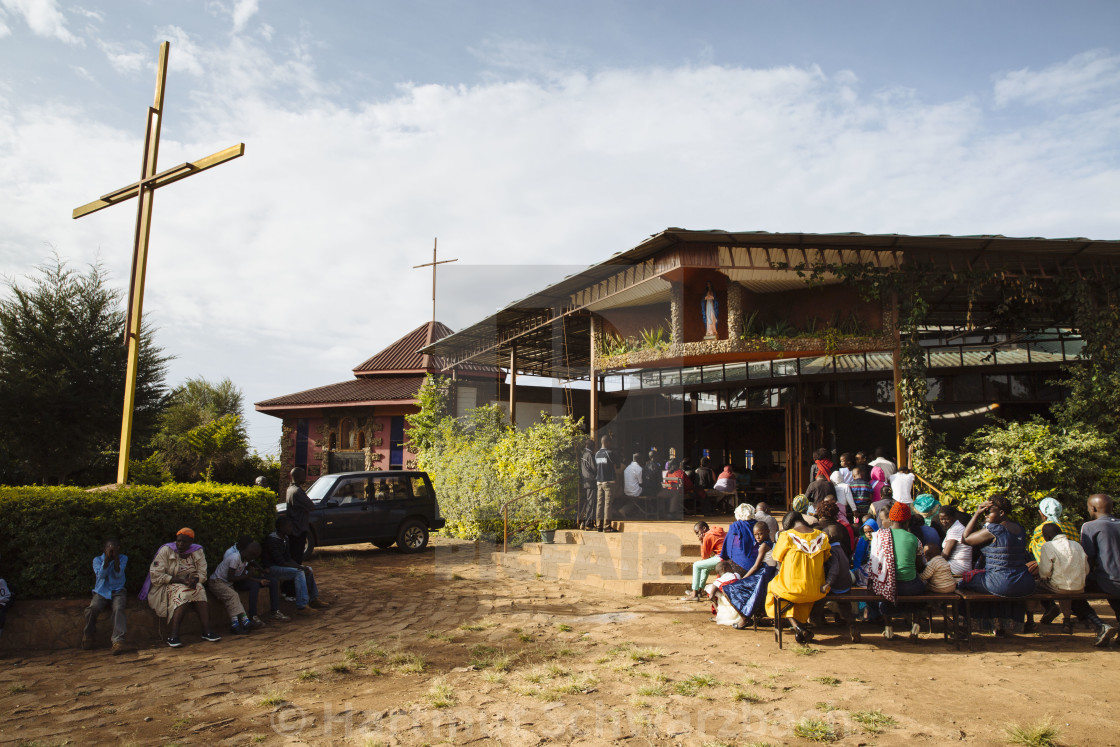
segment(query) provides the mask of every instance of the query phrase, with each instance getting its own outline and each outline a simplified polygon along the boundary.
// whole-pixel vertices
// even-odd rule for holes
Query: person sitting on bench
[[[700,592],[705,586],[710,571],[716,567],[722,560],[720,556],[725,541],[726,531],[721,527],[711,528],[705,521],[697,521],[693,528],[694,533],[701,544],[701,559],[692,563],[692,585],[681,599],[685,601],[696,601],[702,599]]]
[[[783,530],[774,546],[773,557],[780,565],[777,575],[769,584],[766,610],[777,626],[782,624],[777,607],[779,598],[783,603],[782,614],[788,618],[798,643],[804,644],[812,640],[813,632],[809,620],[814,603],[829,593],[829,587],[825,578],[825,564],[831,556],[831,549],[827,535],[806,524],[801,514],[792,511],[783,518]]]
[[[1113,499],[1105,494],[1093,494],[1087,501],[1088,512],[1091,520],[1084,523],[1081,530],[1081,544],[1086,554],[1091,569],[1086,581],[1086,590],[1103,592],[1108,595],[1108,602],[1120,624],[1120,520],[1113,516]],[[1074,613],[1096,625],[1099,634],[1095,646],[1101,647],[1116,639],[1117,628],[1103,623],[1085,600],[1075,600],[1072,606]]]
[[[925,591],[925,582],[918,577],[918,560],[921,556],[921,542],[909,529],[911,514],[910,504],[896,501],[888,512],[889,528],[879,532],[878,548],[872,548],[873,564],[876,568],[893,565],[896,597],[922,595]],[[879,609],[884,619],[884,637],[890,640],[894,636],[892,616],[902,611],[899,605],[891,601],[888,595],[888,601],[879,602]],[[920,625],[915,616],[912,608],[906,614],[911,626],[910,639],[918,639],[920,635]],[[888,567],[886,573],[890,577],[892,569]]]
[[[1022,526],[1011,517],[1011,502],[1003,495],[996,495],[990,500],[980,504],[965,530],[963,542],[973,547],[983,546],[981,551],[985,559],[985,569],[966,572],[959,584],[959,589],[986,593],[1001,597],[1014,599],[1028,596],[1035,591],[1035,581],[1027,566],[1027,536]],[[999,605],[990,618],[996,635],[1003,636],[1010,634],[1009,626],[1026,616],[1022,605]],[[979,526],[984,515],[984,526]]]
[[[1044,542],[1039,551],[1039,590],[1059,594],[1075,594],[1084,592],[1086,578],[1090,570],[1085,551],[1079,543],[1069,539],[1057,523],[1047,522],[1041,526]],[[1046,611],[1041,619],[1041,623],[1049,623],[1056,617],[1059,609],[1063,615],[1062,633],[1073,634],[1071,599],[1060,600]]]

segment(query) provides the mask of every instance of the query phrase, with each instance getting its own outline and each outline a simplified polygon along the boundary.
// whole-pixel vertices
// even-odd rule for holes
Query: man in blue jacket
[[[81,648],[88,650],[93,648],[97,619],[105,608],[111,606],[111,615],[113,623],[112,644],[112,655],[119,655],[127,650],[124,641],[126,633],[126,621],[125,606],[126,602],[125,581],[126,555],[121,554],[119,543],[114,539],[110,539],[105,542],[103,554],[93,558],[93,570],[95,578],[91,602],[85,613],[86,624],[83,633]]]

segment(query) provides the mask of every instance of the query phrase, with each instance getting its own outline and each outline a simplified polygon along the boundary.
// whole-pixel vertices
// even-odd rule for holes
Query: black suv
[[[395,543],[402,552],[419,552],[427,546],[430,531],[442,528],[445,522],[440,516],[438,503],[428,475],[420,471],[374,471],[327,474],[317,479],[306,491],[317,507],[311,512],[309,537],[305,557],[309,556],[315,547],[370,542],[380,548],[388,548]],[[286,512],[286,503],[277,504],[278,513]]]

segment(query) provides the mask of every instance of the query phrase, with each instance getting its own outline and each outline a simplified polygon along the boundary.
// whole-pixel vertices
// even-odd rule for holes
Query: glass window
[[[770,361],[764,361],[749,363],[749,378],[754,379],[763,379],[772,377]]]
[[[661,383],[662,387],[680,386],[681,382],[681,373],[680,369],[663,369],[661,372]]]
[[[832,382],[819,382],[815,381],[809,383],[806,387],[806,397],[808,401],[821,404],[832,404],[834,396],[834,387]]]
[[[364,477],[352,477],[340,480],[331,497],[335,501],[340,505],[345,505],[365,502],[367,498],[368,478]]]
[[[718,410],[718,398],[716,392],[692,392],[693,412],[708,412]]]
[[[429,497],[427,483],[422,477],[416,476],[410,477],[413,498],[425,498]]]
[[[748,390],[748,405],[752,408],[767,408],[771,406],[771,389],[767,387],[757,387]]]
[[[943,379],[936,377],[927,377],[927,393],[926,397],[927,401],[934,402],[944,400],[944,392],[945,388]]]
[[[779,360],[773,362],[773,374],[775,377],[784,376],[793,376],[797,374],[797,360]]]
[[[956,376],[952,378],[951,383],[954,400],[958,402],[980,402],[984,401],[982,380],[980,375],[976,374],[965,374]]]
[[[724,366],[724,378],[729,381],[738,380],[744,380],[747,376],[747,365],[744,363],[738,363],[734,364],[728,364]]]
[[[702,383],[702,375],[701,368],[698,367],[684,368],[681,373],[681,385],[692,385]]]
[[[626,373],[623,378],[623,389],[627,391],[637,390],[642,388],[642,383],[641,376],[636,373]]]
[[[875,401],[878,403],[894,403],[894,389],[893,378],[875,381]]]
[[[1029,375],[1016,375],[1014,374],[1009,376],[1010,390],[1010,394],[1011,398],[1021,400],[1032,399],[1032,389]]]
[[[790,404],[797,400],[796,388],[792,387],[783,387],[773,391],[776,396],[771,397],[772,406],[776,407],[781,405]]]
[[[685,393],[675,392],[669,395],[669,410],[670,414],[680,414],[686,412],[688,409],[686,403],[686,397]]]
[[[724,380],[723,365],[712,365],[702,367],[702,377],[703,383],[718,383]]]
[[[409,476],[395,475],[393,476],[378,476],[370,477],[367,492],[368,500],[397,500],[410,498]]]
[[[618,375],[608,375],[603,377],[603,387],[602,391],[609,392],[616,392],[622,390],[622,377]]]
[[[1010,399],[1008,376],[1004,374],[990,374],[984,376],[984,381],[985,397],[989,400],[1004,401]]]
[[[659,388],[661,385],[659,370],[652,370],[650,371],[642,371],[641,376],[642,388]]]
[[[742,388],[730,390],[728,393],[728,404],[730,409],[745,409],[748,405],[747,392],[749,390]]]
[[[317,503],[328,494],[338,478],[333,476],[324,476],[314,481],[306,492],[309,498],[313,501]]]

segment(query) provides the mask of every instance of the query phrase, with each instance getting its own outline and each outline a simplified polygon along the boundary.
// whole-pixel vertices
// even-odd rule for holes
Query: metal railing
[[[944,492],[938,488],[916,472],[914,472],[914,477],[924,485],[936,494],[937,498],[940,499]]]
[[[503,553],[508,551],[509,527],[509,506],[529,497],[539,493],[550,488],[559,487],[577,479],[578,475],[550,483],[527,493],[518,496],[502,504],[503,524]]]

